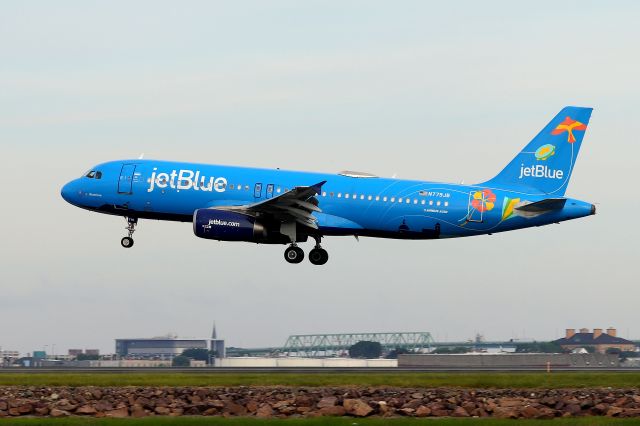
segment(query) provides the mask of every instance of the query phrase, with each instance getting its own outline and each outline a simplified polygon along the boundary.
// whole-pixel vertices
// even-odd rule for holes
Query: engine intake
[[[195,235],[201,238],[225,241],[262,242],[267,239],[267,232],[265,226],[253,216],[247,215],[240,213],[226,211],[213,209],[199,209],[195,211],[193,223]]]

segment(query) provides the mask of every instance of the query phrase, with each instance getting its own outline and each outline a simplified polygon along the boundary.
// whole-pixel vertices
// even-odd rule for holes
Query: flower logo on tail
[[[574,120],[567,116],[564,121],[555,128],[551,133],[553,135],[558,135],[567,132],[568,134],[568,143],[573,143],[577,140],[572,132],[576,130],[581,131],[585,131],[587,127],[586,125],[578,121]]]

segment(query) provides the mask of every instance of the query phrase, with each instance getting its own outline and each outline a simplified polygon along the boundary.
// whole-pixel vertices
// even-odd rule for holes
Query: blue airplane
[[[61,195],[68,203],[95,212],[122,216],[126,219],[128,235],[121,239],[122,247],[131,248],[134,243],[132,237],[139,219],[149,219],[192,222],[194,235],[205,239],[288,245],[283,255],[288,263],[298,264],[304,259],[304,252],[297,244],[313,237],[316,246],[309,252],[309,259],[313,265],[326,264],[329,256],[320,243],[324,236],[355,236],[403,239],[431,239],[461,237],[488,234],[556,223],[595,214],[594,204],[564,197],[592,111],[591,107],[565,107],[551,121],[497,176],[483,183],[468,185],[384,178],[365,173],[349,171],[332,174],[137,159],[103,163],[94,167],[81,177],[70,182],[62,188]]]

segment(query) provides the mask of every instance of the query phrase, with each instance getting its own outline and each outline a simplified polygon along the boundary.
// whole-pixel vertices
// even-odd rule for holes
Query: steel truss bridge
[[[382,346],[383,351],[389,351],[397,349],[401,349],[410,351],[429,350],[434,342],[430,332],[393,332],[391,333],[359,333],[337,334],[297,335],[293,335],[288,338],[284,346],[280,351],[283,355],[290,356],[317,357],[336,355],[347,351],[352,346],[361,341],[366,341],[379,342]]]

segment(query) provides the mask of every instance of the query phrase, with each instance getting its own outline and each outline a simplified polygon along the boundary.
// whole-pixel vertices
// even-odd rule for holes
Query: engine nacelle
[[[267,232],[263,224],[254,217],[240,213],[211,209],[199,209],[195,211],[193,223],[195,235],[201,238],[225,241],[264,242],[267,238]]]

